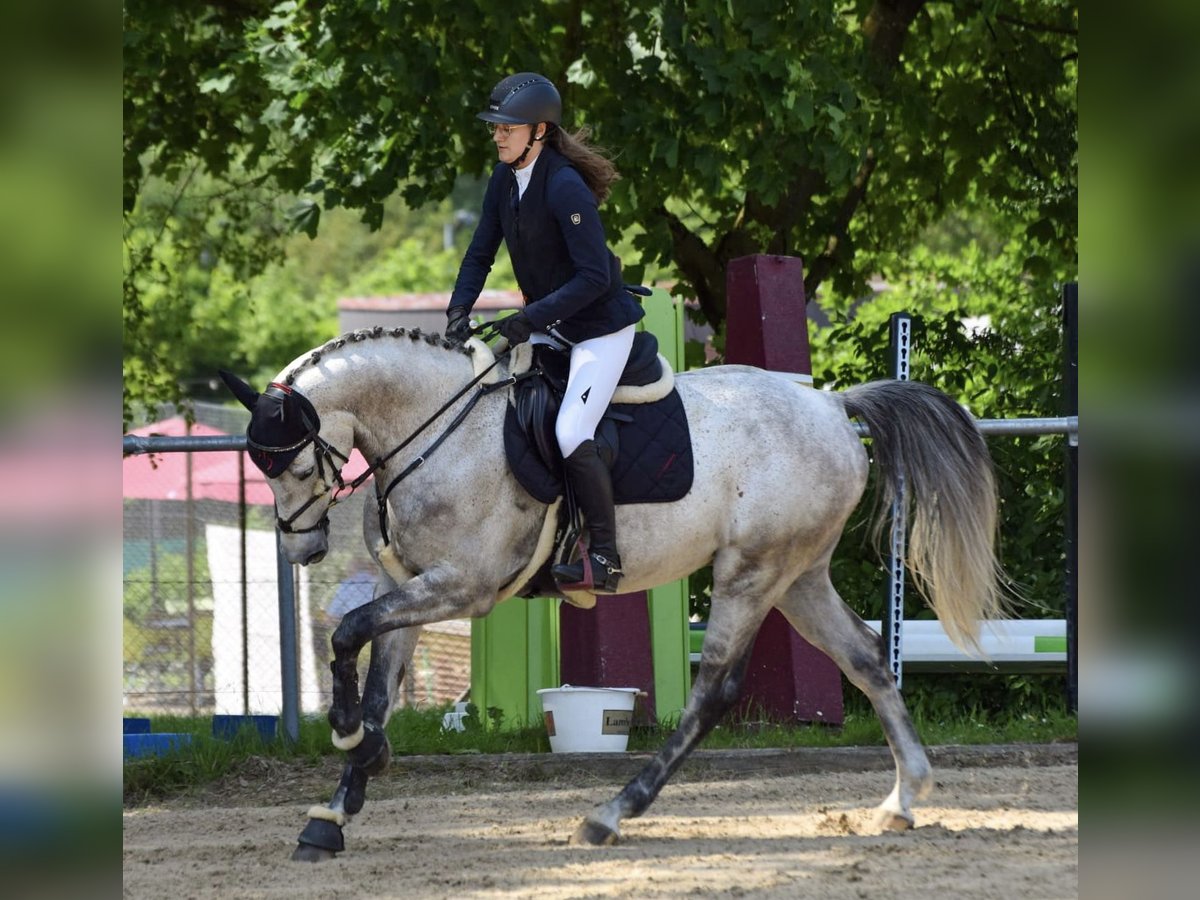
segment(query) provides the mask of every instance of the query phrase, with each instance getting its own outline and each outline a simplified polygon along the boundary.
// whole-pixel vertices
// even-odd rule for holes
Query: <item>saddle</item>
[[[615,504],[670,502],[682,498],[690,489],[694,476],[690,436],[686,414],[668,362],[658,354],[658,340],[651,332],[638,332],[612,402],[594,436],[601,455],[612,473]],[[555,422],[568,377],[569,353],[545,344],[521,344],[514,353],[509,374],[523,376],[514,387],[505,420],[504,441],[508,463],[519,483],[538,501],[549,504],[564,494],[563,462],[555,434]]]

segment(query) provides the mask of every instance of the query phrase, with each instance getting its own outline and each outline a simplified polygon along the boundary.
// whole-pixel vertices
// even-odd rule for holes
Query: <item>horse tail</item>
[[[870,430],[874,459],[881,471],[879,502],[873,522],[873,534],[877,545],[894,500],[903,492],[909,532],[906,561],[918,589],[934,611],[950,639],[963,650],[981,655],[979,622],[1004,616],[1008,611],[1001,585],[1005,580],[994,551],[997,531],[997,495],[991,458],[982,435],[971,415],[945,393],[922,383],[890,380],[855,386],[842,393],[847,415],[862,420]]]

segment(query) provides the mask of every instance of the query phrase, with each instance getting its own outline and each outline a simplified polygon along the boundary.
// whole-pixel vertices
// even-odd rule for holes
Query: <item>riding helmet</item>
[[[553,83],[543,76],[535,73],[523,72],[506,77],[495,86],[490,95],[487,109],[477,114],[477,118],[493,123],[517,125],[544,122],[560,125],[562,108],[561,98]]]

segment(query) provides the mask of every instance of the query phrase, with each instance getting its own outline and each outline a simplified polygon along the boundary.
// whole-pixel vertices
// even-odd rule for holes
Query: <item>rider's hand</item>
[[[510,346],[515,346],[529,339],[533,329],[533,325],[527,317],[524,312],[519,312],[498,322],[497,327],[501,335],[506,338]]]
[[[469,320],[469,312],[464,306],[452,306],[447,311],[448,322],[445,335],[448,340],[461,344],[471,337],[471,328]]]

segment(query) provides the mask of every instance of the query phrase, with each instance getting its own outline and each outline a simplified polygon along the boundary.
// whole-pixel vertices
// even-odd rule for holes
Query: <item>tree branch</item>
[[[809,298],[815,297],[817,288],[833,269],[840,244],[846,238],[851,220],[865,197],[870,178],[878,163],[874,149],[868,148],[853,182],[842,201],[834,225],[833,231],[829,236],[824,250],[810,265],[805,276],[805,295]]]
[[[582,56],[583,50],[584,29],[582,19],[583,13],[582,0],[571,0],[565,13],[565,32],[563,44],[564,51],[562,57],[563,68],[557,74],[555,84],[560,85],[566,91],[574,92],[574,86],[567,81],[567,67]]]
[[[824,174],[819,170],[805,167],[801,169],[788,185],[780,202],[774,205],[765,205],[757,194],[748,193],[743,207],[744,219],[749,222],[764,225],[772,231],[773,237],[765,252],[784,254],[788,251],[787,239],[791,231],[802,220],[814,194],[821,190],[825,183]]]
[[[897,65],[909,27],[926,0],[876,0],[875,4],[864,19],[862,27],[869,53],[882,70],[890,70]]]
[[[672,239],[674,259],[686,279],[695,288],[700,306],[705,318],[715,329],[724,321],[726,308],[725,277],[724,266],[716,254],[675,215],[664,206],[655,207],[654,212],[666,220]]]

